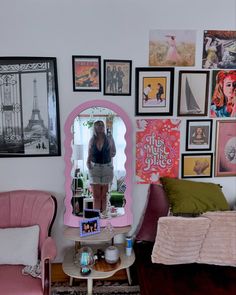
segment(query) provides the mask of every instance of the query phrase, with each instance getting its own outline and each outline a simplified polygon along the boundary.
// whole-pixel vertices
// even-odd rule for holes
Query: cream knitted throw
[[[236,266],[236,211],[218,211],[216,212],[207,212],[198,217],[190,218],[169,216],[159,218],[156,238],[152,253],[152,263],[173,264],[202,263],[222,265]]]

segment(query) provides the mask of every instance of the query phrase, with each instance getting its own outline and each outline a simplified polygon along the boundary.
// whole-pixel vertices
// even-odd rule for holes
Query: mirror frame
[[[68,116],[64,126],[65,138],[64,144],[65,152],[64,161],[65,159],[65,186],[66,196],[64,202],[66,209],[64,215],[64,224],[70,226],[75,227],[79,227],[79,220],[82,220],[84,218],[73,215],[72,212],[71,197],[72,199],[71,184],[71,179],[72,163],[71,159],[72,153],[72,148],[71,144],[73,139],[72,128],[73,123],[75,119],[80,113],[89,108],[96,107],[102,107],[110,109],[115,112],[121,117],[125,124],[126,128],[126,135],[125,133],[126,145],[125,152],[126,156],[125,169],[126,169],[125,184],[126,184],[125,197],[126,202],[125,207],[125,214],[117,217],[113,217],[109,220],[113,226],[120,227],[124,226],[131,225],[133,219],[131,207],[132,195],[132,135],[132,127],[131,122],[128,116],[122,108],[115,104],[105,100],[91,100],[81,104],[74,109]],[[106,226],[108,219],[100,219],[101,226]]]

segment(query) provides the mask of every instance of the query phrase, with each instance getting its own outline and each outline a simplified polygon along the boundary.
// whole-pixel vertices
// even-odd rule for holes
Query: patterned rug
[[[133,286],[129,286],[128,283],[111,282],[107,281],[95,281],[93,285],[93,295],[128,295],[126,294],[133,295],[140,295],[140,290],[139,286],[135,285]],[[70,287],[68,283],[62,284],[58,284],[56,283],[52,285],[51,291],[51,295],[87,295],[87,286],[85,281],[81,281],[78,285]]]

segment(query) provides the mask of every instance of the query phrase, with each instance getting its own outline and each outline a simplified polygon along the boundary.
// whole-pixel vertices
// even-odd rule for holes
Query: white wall
[[[101,55],[102,59],[133,59],[133,67],[148,66],[148,41],[150,29],[192,29],[197,30],[197,69],[201,66],[202,35],[204,29],[221,29],[236,30],[236,1],[208,0],[203,1],[189,0],[167,0],[163,1],[153,0],[39,0],[0,0],[0,26],[1,30],[0,47],[0,56],[57,56],[58,70],[62,153],[62,157],[28,158],[0,158],[0,191],[24,188],[28,189],[35,188],[52,192],[57,198],[59,205],[58,215],[53,230],[53,236],[56,240],[59,251],[57,261],[62,261],[65,247],[70,243],[63,240],[63,200],[65,196],[64,183],[64,163],[63,159],[64,149],[63,145],[64,137],[63,127],[67,116],[75,106],[87,100],[102,98],[115,102],[128,112],[135,127],[134,105],[135,97],[133,74],[132,97],[103,97],[102,93],[90,93],[72,92],[72,63],[71,56],[83,54],[92,55]],[[134,184],[133,197],[135,201],[133,208],[134,218],[133,231],[136,227],[146,201],[147,185],[140,185]],[[236,199],[236,186],[235,177],[214,178],[212,181],[222,184],[227,199],[231,202]],[[175,103],[174,114],[176,114],[176,104],[177,98],[175,90]],[[184,139],[181,143],[181,151],[184,152]],[[135,144],[134,144],[133,158],[135,162]],[[133,144],[136,138],[133,133]]]

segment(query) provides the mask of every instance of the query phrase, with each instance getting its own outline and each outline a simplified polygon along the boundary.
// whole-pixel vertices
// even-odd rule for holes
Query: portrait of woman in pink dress
[[[177,53],[176,41],[176,37],[172,35],[166,35],[167,39],[168,37],[167,43],[168,41],[168,49],[166,57],[166,61],[173,62],[173,63],[177,63],[180,58],[178,52]]]

